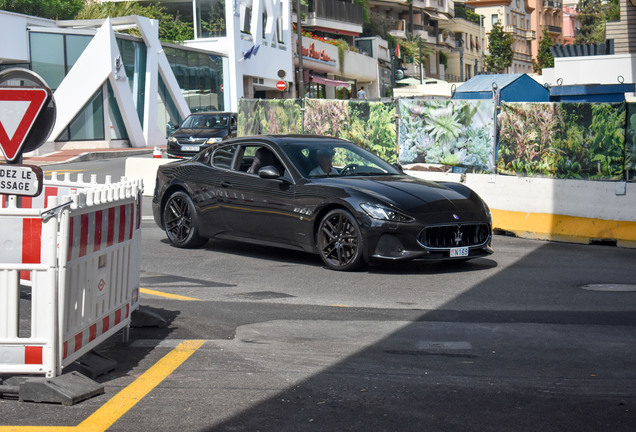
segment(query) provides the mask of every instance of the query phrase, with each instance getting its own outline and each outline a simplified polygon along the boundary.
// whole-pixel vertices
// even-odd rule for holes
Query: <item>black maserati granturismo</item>
[[[261,245],[290,248],[319,254],[326,266],[335,270],[352,270],[369,261],[426,260],[466,260],[491,254],[492,222],[489,208],[477,194],[461,183],[424,181],[404,174],[401,169],[348,141],[329,137],[298,135],[267,135],[236,138],[211,146],[190,159],[166,164],[158,169],[153,200],[153,212],[156,223],[164,229],[171,244],[184,248],[201,246],[211,238],[239,240]]]

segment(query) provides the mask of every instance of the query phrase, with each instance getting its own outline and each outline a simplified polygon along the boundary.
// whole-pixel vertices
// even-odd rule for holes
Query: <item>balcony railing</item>
[[[562,32],[562,27],[557,26],[547,25],[545,27],[549,33],[556,34],[561,34]]]
[[[536,31],[532,30],[528,30],[525,32],[525,36],[526,40],[535,40],[536,38]]]
[[[547,9],[550,8],[557,9],[561,9],[562,4],[560,1],[548,0],[544,0],[543,3],[543,7]]]
[[[363,25],[363,7],[360,5],[352,3],[348,3],[340,0],[315,0],[309,2],[308,12],[310,18],[320,18]]]

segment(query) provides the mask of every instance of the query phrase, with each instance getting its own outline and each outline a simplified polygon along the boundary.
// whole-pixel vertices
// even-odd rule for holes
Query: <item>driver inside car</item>
[[[333,159],[334,154],[335,156],[335,151],[331,149],[318,149],[316,155],[318,165],[310,171],[309,175],[313,176],[334,175],[332,174],[338,175],[339,173],[336,168],[332,167]]]

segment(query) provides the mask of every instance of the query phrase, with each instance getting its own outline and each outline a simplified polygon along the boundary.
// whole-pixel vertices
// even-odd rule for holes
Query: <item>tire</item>
[[[326,214],[320,222],[317,234],[317,240],[319,253],[324,263],[331,269],[339,271],[350,271],[359,268],[363,263],[363,237],[358,223],[353,215],[345,209],[334,209]]]
[[[200,237],[198,227],[198,219],[195,207],[190,196],[186,193],[178,190],[169,197],[164,208],[163,214],[164,228],[167,236],[171,244],[180,248],[194,248],[202,245],[206,243],[207,239]]]

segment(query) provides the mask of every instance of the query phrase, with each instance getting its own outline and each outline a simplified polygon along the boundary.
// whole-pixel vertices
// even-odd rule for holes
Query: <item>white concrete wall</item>
[[[636,221],[636,183],[570,180],[496,175],[490,174],[466,174],[464,184],[472,189],[483,198],[489,206],[496,209],[534,213],[546,213],[609,220]],[[406,171],[410,175],[428,180],[460,182],[462,175],[453,173]]]
[[[552,85],[558,85],[558,80],[562,79],[561,85],[594,84],[619,84],[618,77],[622,75],[625,83],[632,83],[636,82],[636,54],[617,54],[613,55],[574,57],[555,58],[555,67],[548,70],[544,70],[543,75],[544,75],[543,82]]]

